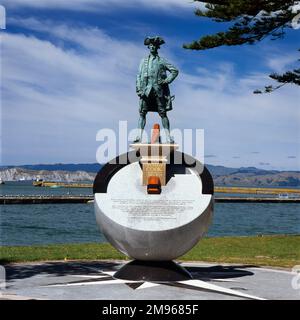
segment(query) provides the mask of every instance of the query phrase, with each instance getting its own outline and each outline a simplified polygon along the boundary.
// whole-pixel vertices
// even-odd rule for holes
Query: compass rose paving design
[[[69,261],[65,262],[56,262],[13,264],[5,266],[6,272],[6,288],[2,292],[0,299],[73,299],[79,300],[83,299],[128,300],[213,300],[236,299],[258,300],[273,299],[300,299],[300,292],[294,289],[291,284],[294,274],[286,270],[259,268],[254,266],[194,263],[184,263],[180,264],[193,276],[192,280],[165,282],[154,282],[123,280],[114,278],[114,274],[127,262],[121,261],[104,262],[100,261],[89,261],[76,262]]]

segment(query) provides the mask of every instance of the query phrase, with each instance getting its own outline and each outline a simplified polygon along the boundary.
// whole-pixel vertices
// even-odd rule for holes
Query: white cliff
[[[3,181],[7,181],[30,180],[36,180],[36,178],[42,179],[48,181],[74,182],[85,181],[93,181],[95,177],[96,173],[91,172],[79,171],[63,171],[59,170],[55,171],[45,170],[31,170],[15,167],[17,168],[4,169],[0,170],[0,178]]]

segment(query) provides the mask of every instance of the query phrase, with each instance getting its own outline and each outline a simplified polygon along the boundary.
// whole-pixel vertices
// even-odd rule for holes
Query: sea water
[[[105,238],[100,232],[96,224],[93,202],[85,204],[42,204],[10,205],[0,205],[1,215],[1,224],[0,233],[1,245],[23,245],[65,243],[106,242]],[[297,203],[215,203],[214,218],[207,236],[211,237],[228,236],[246,236],[264,234],[264,235],[285,234],[300,234],[300,205]],[[84,195],[91,194],[91,188],[82,189],[70,188],[44,188],[34,187],[29,183],[8,183],[5,185],[1,185],[1,193],[6,195],[10,194],[19,195],[43,195],[54,194],[58,195],[69,194]]]

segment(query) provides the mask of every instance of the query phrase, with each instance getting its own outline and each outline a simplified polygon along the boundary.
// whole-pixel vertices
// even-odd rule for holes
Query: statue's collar
[[[159,55],[158,54],[156,55],[149,54],[148,58],[150,59],[152,56],[153,59],[158,58],[159,58]]]

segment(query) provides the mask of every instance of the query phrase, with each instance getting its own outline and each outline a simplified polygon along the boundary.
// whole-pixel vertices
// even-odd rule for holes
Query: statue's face
[[[150,43],[148,47],[150,51],[151,54],[157,54],[158,50],[158,47],[151,43]]]

